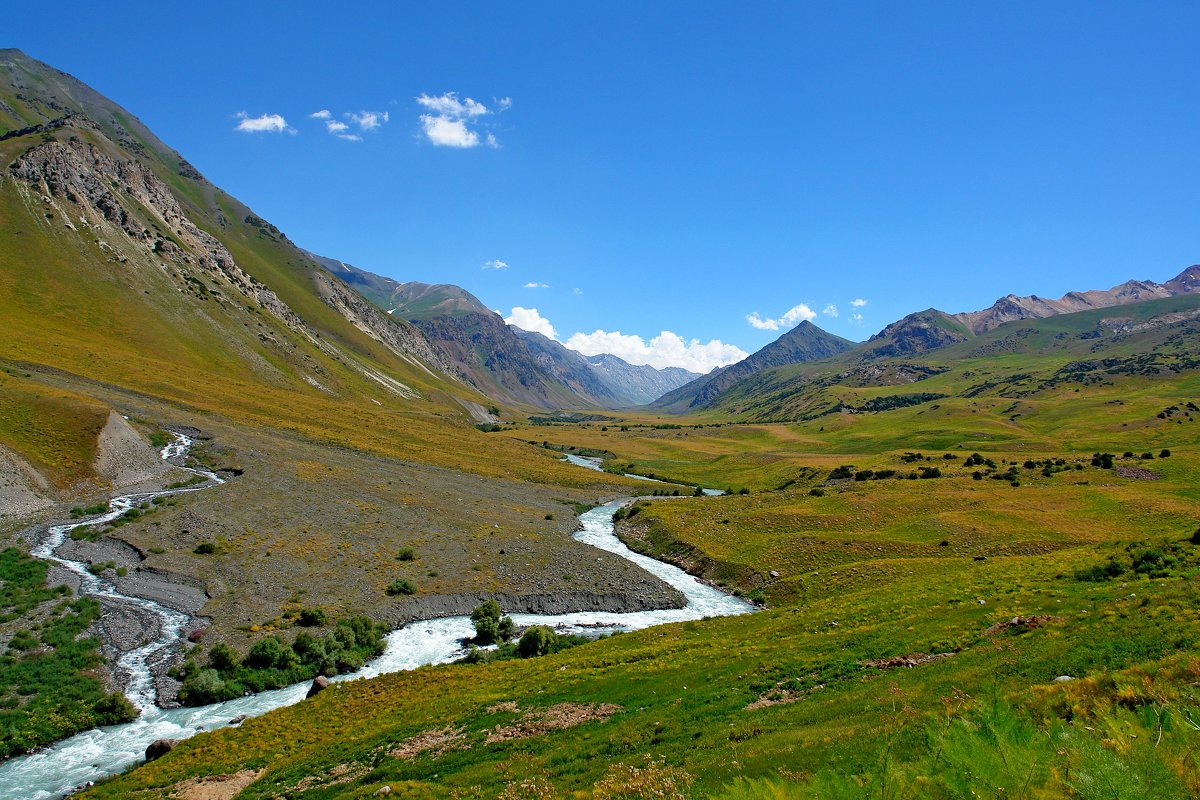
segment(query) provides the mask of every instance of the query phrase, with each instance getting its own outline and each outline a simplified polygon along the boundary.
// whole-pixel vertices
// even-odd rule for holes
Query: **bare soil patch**
[[[954,652],[930,653],[917,653],[871,660],[863,662],[864,666],[871,667],[882,670],[889,670],[899,668],[910,668],[953,656]]]
[[[245,770],[235,773],[193,778],[174,785],[169,789],[169,797],[179,800],[231,800],[248,787],[263,774],[264,770]]]
[[[1118,476],[1130,479],[1141,480],[1157,480],[1161,477],[1158,473],[1152,470],[1140,467],[1135,467],[1121,466],[1115,468],[1115,472]]]
[[[390,756],[407,760],[411,760],[422,754],[427,754],[434,758],[439,757],[452,750],[464,750],[470,748],[464,729],[460,727],[449,726],[441,729],[425,731],[405,740],[388,752]]]
[[[547,708],[529,711],[512,724],[498,726],[488,733],[484,743],[488,744],[532,737],[553,731],[567,729],[592,721],[603,721],[622,710],[621,706],[610,704],[593,704],[561,703]]]
[[[1016,616],[1011,619],[996,623],[984,631],[984,635],[991,636],[1004,632],[1015,630],[1030,630],[1041,627],[1049,623],[1062,621],[1060,617],[1049,615],[1031,615],[1029,616]]]

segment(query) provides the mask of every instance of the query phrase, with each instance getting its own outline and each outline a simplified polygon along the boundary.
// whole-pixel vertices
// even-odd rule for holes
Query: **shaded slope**
[[[781,366],[831,358],[852,348],[852,342],[827,332],[805,320],[768,345],[738,363],[719,369],[668,393],[652,403],[652,407],[678,412],[708,407],[715,404],[723,392],[736,383],[759,371]]]
[[[652,366],[632,364],[614,355],[606,354],[585,357],[588,365],[612,391],[622,397],[627,404],[647,404],[669,392],[703,376],[679,367],[656,368]]]

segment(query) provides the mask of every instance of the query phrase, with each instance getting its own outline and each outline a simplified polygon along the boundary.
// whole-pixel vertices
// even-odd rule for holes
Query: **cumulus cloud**
[[[482,269],[492,269],[501,270],[506,269],[510,266],[505,262],[499,259],[491,259],[483,263]]]
[[[428,141],[436,146],[443,146],[459,148],[473,148],[480,144],[479,135],[474,131],[469,129],[464,121],[436,115],[421,115],[420,119],[423,131]]]
[[[331,112],[327,109],[323,109],[313,113],[309,115],[310,118],[322,120],[329,120],[332,116]]]
[[[671,331],[664,331],[647,342],[639,335],[625,335],[618,331],[608,332],[601,329],[589,334],[575,333],[564,344],[568,347],[588,356],[603,353],[613,354],[633,364],[648,364],[657,368],[672,366],[680,367],[699,373],[706,373],[717,367],[724,366],[741,360],[749,354],[734,345],[724,343],[716,339],[703,343],[696,339],[687,340]]]
[[[577,296],[582,295],[583,293],[582,289],[578,287],[577,287],[573,289],[572,293]]]
[[[539,313],[536,308],[513,307],[510,316],[503,318],[507,324],[529,331],[537,332],[551,339],[557,339],[557,333],[553,325]]]
[[[817,315],[808,305],[801,303],[791,308],[779,318],[762,318],[757,311],[745,316],[746,321],[753,327],[760,330],[778,330],[782,327],[790,328],[802,321],[814,319]]]
[[[822,313],[829,316],[837,318],[839,314],[836,305],[832,304],[828,304],[823,310]]]
[[[427,111],[418,116],[425,139],[434,145],[458,148],[472,148],[483,144],[494,149],[500,146],[493,132],[479,130],[483,118],[506,110],[512,106],[512,99],[507,97],[495,101],[495,112],[484,104],[469,97],[460,99],[454,91],[435,96],[422,93],[415,102]]]
[[[266,114],[256,117],[249,116],[247,112],[243,111],[235,115],[239,120],[235,130],[247,133],[279,133],[286,132],[294,134],[297,132],[293,128],[289,127],[284,116],[277,114]]]
[[[869,303],[866,299],[857,298],[851,301],[851,306],[855,308],[861,308]]]
[[[535,282],[529,282],[525,284],[523,288],[530,289],[540,289],[549,288],[549,285],[545,283]]]
[[[695,338],[687,340],[672,331],[663,331],[648,341],[637,335],[630,335],[598,329],[591,333],[577,332],[561,343],[587,357],[609,352],[634,365],[648,364],[656,368],[680,367],[699,373],[707,373],[718,367],[734,363],[750,355],[736,346],[714,339],[704,343]],[[539,333],[558,341],[557,329],[535,308],[514,307],[510,315],[503,320],[508,324],[525,330]]]
[[[423,93],[415,99],[417,103],[435,114],[456,118],[463,118],[486,115],[491,112],[486,106],[468,97],[463,100],[459,100],[456,92],[447,92],[439,96],[433,96]]]
[[[857,323],[862,323],[864,318],[862,314],[858,313],[853,313],[849,318],[852,322]]]

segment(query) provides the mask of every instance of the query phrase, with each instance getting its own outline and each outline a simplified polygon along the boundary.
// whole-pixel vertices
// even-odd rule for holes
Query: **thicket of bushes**
[[[190,657],[173,673],[183,681],[179,700],[185,705],[194,706],[231,699],[247,693],[282,687],[321,675],[330,676],[356,670],[384,651],[384,628],[365,616],[338,620],[331,632],[321,637],[301,631],[289,646],[274,635],[258,640],[243,659],[228,645],[219,643],[210,649],[203,665]]]

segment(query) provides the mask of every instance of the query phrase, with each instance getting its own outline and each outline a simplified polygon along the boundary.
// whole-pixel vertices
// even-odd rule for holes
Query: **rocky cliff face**
[[[77,115],[64,121],[63,127],[89,134],[95,143],[73,134],[67,141],[50,141],[37,145],[18,157],[9,167],[10,176],[27,188],[27,196],[39,200],[72,229],[82,226],[112,238],[121,234],[146,256],[175,265],[181,289],[189,290],[189,270],[195,270],[231,289],[275,316],[290,328],[311,337],[310,329],[276,294],[241,269],[226,247],[215,237],[198,227],[183,211],[177,199],[159,176],[136,160],[121,159],[102,144],[108,141],[97,124]],[[101,249],[126,250],[104,240]]]
[[[314,280],[319,294],[325,302],[357,328],[389,348],[397,355],[427,372],[430,367],[444,374],[463,380],[456,366],[432,346],[419,329],[403,319],[388,315],[375,305],[331,276],[323,273],[315,273]]]

